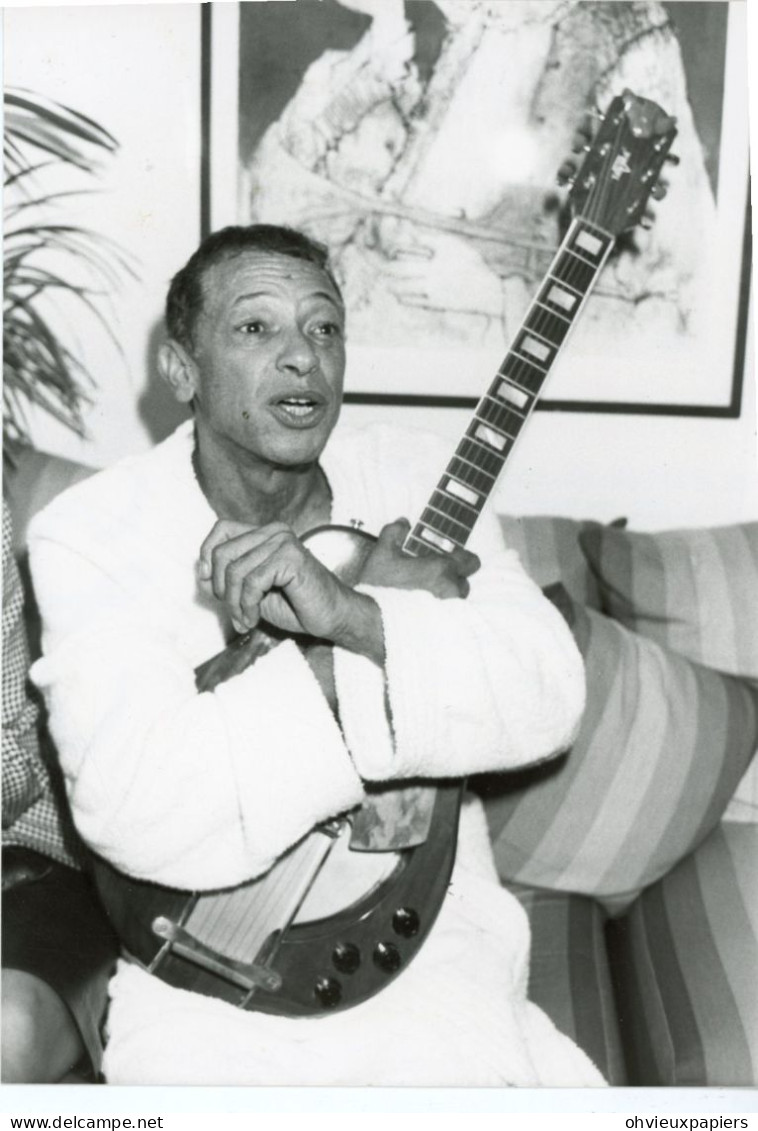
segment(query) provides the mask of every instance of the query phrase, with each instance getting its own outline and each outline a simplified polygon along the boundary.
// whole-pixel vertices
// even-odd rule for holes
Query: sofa
[[[608,525],[550,517],[501,518],[504,538],[568,620],[585,661],[588,701],[574,746],[563,758],[520,773],[480,779],[477,785],[485,801],[499,874],[526,908],[532,924],[531,996],[594,1060],[615,1085],[750,1086],[758,1082],[758,774],[754,756],[758,742],[758,523],[650,534],[628,531],[622,521]]]
[[[640,533],[612,524],[545,516],[501,517],[504,538],[565,617],[585,658],[588,702],[575,744],[564,756],[520,773],[480,776],[470,783],[484,799],[499,875],[524,906],[532,926],[530,994],[562,1030],[575,1038],[613,1085],[753,1086],[758,1082],[758,769],[752,763],[758,740],[758,523],[704,530]],[[23,449],[5,480],[21,559],[29,518],[62,488],[89,474],[89,468]],[[31,594],[28,619],[32,648],[38,647],[38,626]]]

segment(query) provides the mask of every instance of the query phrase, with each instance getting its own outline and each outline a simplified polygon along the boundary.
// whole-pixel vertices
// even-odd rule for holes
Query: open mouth
[[[292,424],[305,425],[313,423],[323,415],[326,407],[325,399],[319,395],[306,393],[298,395],[290,395],[280,398],[273,402],[273,407],[276,414],[280,419]]]

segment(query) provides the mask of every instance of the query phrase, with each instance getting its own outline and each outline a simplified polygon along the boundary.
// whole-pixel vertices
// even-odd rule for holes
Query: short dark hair
[[[195,343],[194,334],[197,320],[203,305],[203,282],[206,272],[214,265],[248,251],[269,252],[314,263],[327,275],[341,299],[341,293],[329,265],[327,248],[299,231],[283,226],[264,224],[255,224],[244,226],[228,226],[207,236],[187,262],[172,279],[167,296],[165,316],[168,335],[191,352]]]

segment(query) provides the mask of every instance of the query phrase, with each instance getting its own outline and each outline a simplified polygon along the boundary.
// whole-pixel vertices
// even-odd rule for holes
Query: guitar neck
[[[614,236],[580,216],[572,223],[492,383],[479,402],[465,432],[418,522],[409,534],[403,548],[412,556],[433,553],[449,553],[465,544],[514,447],[524,425],[535,406],[554,363],[613,246]]]

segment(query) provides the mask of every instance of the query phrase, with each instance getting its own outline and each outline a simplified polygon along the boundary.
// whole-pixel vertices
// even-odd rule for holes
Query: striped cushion
[[[663,880],[644,893],[628,916],[609,925],[609,945],[631,1083],[648,1085],[758,1086],[758,827],[723,822],[700,847]]]
[[[606,917],[596,901],[582,896],[523,888],[516,885],[507,885],[528,913],[531,931],[528,997],[547,1014],[559,1030],[573,1039],[587,1054],[610,1084],[620,1086],[627,1082],[604,931]]]
[[[588,524],[580,531],[579,542],[599,586],[603,610],[623,624],[708,667],[758,680],[758,522],[707,529],[644,534]],[[728,805],[725,815],[733,819],[758,821],[758,763],[755,759]]]
[[[568,518],[539,516],[514,517],[501,515],[500,522],[504,540],[508,547],[516,550],[526,571],[541,587],[560,581],[574,599],[592,608],[600,609],[600,589],[583,555],[578,536],[590,524]]]
[[[478,780],[485,800],[499,873],[504,881],[595,895],[617,912],[640,890],[661,877],[715,827],[758,742],[758,690],[739,680],[699,666],[567,598],[575,636],[586,662],[588,699],[579,734],[568,756],[516,774],[492,775]]]
[[[706,666],[737,675],[758,678],[758,523],[699,530],[686,530],[647,534],[588,524],[579,533],[580,544],[600,588],[603,610],[621,623]]]

